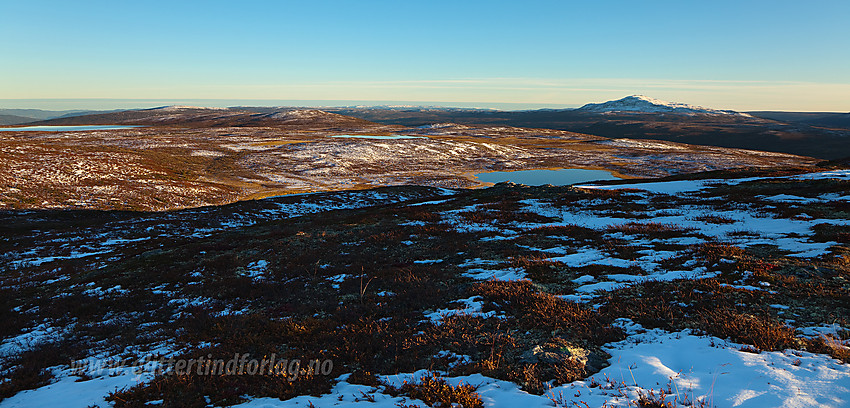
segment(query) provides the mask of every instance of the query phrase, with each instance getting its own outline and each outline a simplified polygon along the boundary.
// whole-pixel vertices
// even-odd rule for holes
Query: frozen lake
[[[532,170],[510,171],[502,171],[474,174],[479,181],[491,183],[508,182],[533,186],[549,184],[556,185],[569,185],[599,180],[617,180],[619,178],[612,175],[609,171],[601,170],[573,169],[559,169],[557,170]]]
[[[103,130],[126,129],[140,127],[142,126],[116,125],[77,125],[75,126],[35,126],[13,127],[0,127],[0,131],[40,131],[55,132],[78,131]]]

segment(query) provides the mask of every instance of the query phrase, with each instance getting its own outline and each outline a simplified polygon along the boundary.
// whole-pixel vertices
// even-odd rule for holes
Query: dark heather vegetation
[[[697,205],[713,211],[695,218],[705,225],[730,226],[737,220],[716,213],[735,208],[782,219],[848,219],[847,201],[777,202],[764,198],[782,193],[810,197],[850,192],[848,180],[803,180],[784,178],[717,185],[688,196],[616,190],[501,184],[489,189],[446,191],[421,187],[396,187],[360,192],[383,196],[365,207],[315,212],[292,210],[316,201],[330,208],[342,208],[358,197],[337,193],[242,202],[222,207],[155,213],[76,211],[8,211],[0,214],[0,322],[0,336],[6,340],[42,324],[59,330],[57,336],[1,359],[0,399],[50,383],[51,368],[100,353],[138,359],[170,349],[176,358],[227,357],[235,353],[305,360],[333,360],[331,374],[305,372],[294,380],[280,375],[226,376],[163,374],[139,385],[115,391],[107,398],[118,407],[138,407],[159,399],[166,408],[237,404],[247,396],[287,398],[327,393],[343,373],[351,383],[368,385],[383,393],[419,400],[431,406],[483,407],[473,384],[449,385],[442,377],[476,373],[517,383],[528,392],[540,394],[552,386],[586,378],[608,365],[604,345],[627,337],[619,322],[627,318],[647,329],[689,330],[733,341],[752,353],[790,348],[826,354],[848,363],[847,330],[838,336],[804,336],[797,328],[819,325],[850,326],[850,227],[824,223],[799,240],[832,243],[826,255],[796,258],[780,245],[736,245],[756,230],[714,237],[699,229],[655,220],[672,211]],[[604,282],[611,273],[651,277],[594,293],[588,301],[575,301],[580,276]],[[637,260],[649,251],[666,251],[657,271],[706,270],[710,275],[659,281]],[[542,249],[558,246],[568,255],[591,251],[634,262],[626,266],[569,263]],[[565,223],[562,218],[582,211],[627,220],[608,227]],[[377,374],[408,373],[424,369],[434,374],[397,387],[383,382]],[[640,406],[664,406],[664,398],[648,394]],[[525,278],[492,279],[502,270],[520,271]],[[463,312],[463,299],[480,302],[481,310]]]

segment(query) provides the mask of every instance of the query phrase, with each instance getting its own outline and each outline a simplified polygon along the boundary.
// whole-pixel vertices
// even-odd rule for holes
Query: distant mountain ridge
[[[703,115],[733,115],[745,117],[751,117],[750,115],[732,110],[721,110],[674,102],[670,102],[648,97],[643,95],[631,95],[618,100],[609,101],[601,103],[590,103],[576,109],[576,111],[598,113],[607,113],[611,112],[622,113],[636,112],[637,113],[668,113],[692,115],[700,114]]]
[[[630,96],[618,100],[584,106],[576,109],[545,109],[514,111],[482,110],[449,108],[441,109],[420,107],[388,109],[364,108],[325,108],[329,111],[385,124],[412,126],[421,126],[439,123],[454,123],[466,125],[490,125],[563,130],[612,138],[650,139],[711,146],[757,150],[795,154],[827,159],[850,157],[850,113],[749,112],[745,113],[728,110],[720,110],[685,104],[667,102],[644,96]]]
[[[549,129],[562,130],[611,138],[650,139],[701,145],[779,152],[828,159],[850,157],[850,113],[760,112],[741,112],[714,109],[680,103],[667,102],[644,96],[634,95],[617,100],[587,105],[574,109],[546,109],[507,111],[471,108],[445,108],[429,106],[324,107],[319,109],[308,107],[253,107],[207,108],[187,106],[173,106],[82,115],[73,113],[52,120],[30,123],[34,125],[84,125],[115,124],[186,127],[274,127],[322,129],[370,129],[391,132],[394,126],[420,127],[443,123]]]
[[[26,119],[30,122],[40,120],[45,120],[62,117],[98,113],[102,113],[105,111],[85,110],[58,110],[27,109],[5,108],[0,108],[0,115],[5,115],[21,117]]]
[[[795,112],[758,111],[749,113],[753,116],[778,121],[798,123],[818,127],[850,130],[850,113],[822,112]]]
[[[372,127],[379,125],[366,120],[309,108],[213,108],[175,105],[144,109],[119,111],[57,118],[31,123],[35,125],[94,125],[109,124],[177,126],[182,127],[224,127],[233,126],[237,127],[252,126],[258,127],[267,126],[272,127],[276,126],[330,128]]]

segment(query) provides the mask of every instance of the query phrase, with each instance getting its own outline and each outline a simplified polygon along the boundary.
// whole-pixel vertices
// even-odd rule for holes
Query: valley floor
[[[241,200],[296,193],[369,189],[384,186],[421,185],[446,188],[465,188],[485,185],[473,176],[481,172],[557,168],[599,168],[627,177],[653,177],[741,167],[812,166],[816,159],[793,155],[655,141],[614,139],[554,130],[444,124],[414,128],[374,125],[351,128],[232,127],[147,127],[79,132],[0,132],[0,205],[0,209],[78,209],[160,211],[233,203]],[[340,138],[345,134],[357,136],[402,134],[413,138],[405,139]]]

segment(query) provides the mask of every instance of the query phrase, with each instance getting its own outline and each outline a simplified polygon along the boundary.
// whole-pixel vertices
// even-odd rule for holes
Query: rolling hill
[[[21,116],[13,115],[0,114],[0,125],[16,125],[36,121],[37,119],[29,117],[25,117]]]

